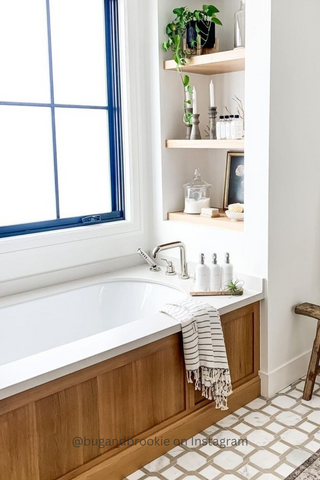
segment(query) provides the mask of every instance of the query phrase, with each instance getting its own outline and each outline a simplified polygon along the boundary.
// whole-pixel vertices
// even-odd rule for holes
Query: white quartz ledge
[[[181,330],[180,324],[170,317],[160,312],[153,315],[139,320],[74,342],[39,353],[11,363],[0,366],[0,399],[2,399],[79,370],[111,358],[160,339],[178,332]],[[154,282],[173,286],[188,295],[193,280],[180,280],[178,275],[171,277],[165,275],[163,267],[161,272],[151,272],[146,264],[141,266],[117,271],[110,273],[29,292],[0,299],[0,308],[6,306],[68,291],[86,286],[98,284],[111,280],[137,280]],[[244,281],[244,295],[239,297],[199,297],[204,301],[216,307],[221,315],[261,300],[264,298],[263,286],[263,279],[237,274],[237,278]]]

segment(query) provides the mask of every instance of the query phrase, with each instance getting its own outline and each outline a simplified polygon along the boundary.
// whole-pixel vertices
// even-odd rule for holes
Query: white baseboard
[[[270,398],[280,391],[303,376],[306,375],[310,359],[311,349],[272,371],[268,373],[260,371],[259,373],[261,380],[261,393],[263,397]]]

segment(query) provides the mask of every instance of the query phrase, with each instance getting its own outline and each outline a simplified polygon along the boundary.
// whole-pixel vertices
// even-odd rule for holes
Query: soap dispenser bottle
[[[217,262],[217,254],[215,253],[214,252],[212,262],[210,266],[210,291],[220,291],[221,285],[221,269]]]
[[[196,291],[207,291],[209,286],[209,270],[207,266],[205,264],[205,258],[204,253],[200,254],[200,262],[196,267],[196,283],[195,285]]]
[[[225,258],[225,262],[222,266],[222,276],[221,274],[222,280],[222,289],[226,289],[230,283],[233,279],[233,266],[230,262],[230,257],[229,253],[226,253]]]

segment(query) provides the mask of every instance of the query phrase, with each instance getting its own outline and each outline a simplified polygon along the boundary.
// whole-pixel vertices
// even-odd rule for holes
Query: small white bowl
[[[244,213],[233,213],[228,210],[224,213],[226,213],[227,217],[233,221],[243,221],[244,219]]]

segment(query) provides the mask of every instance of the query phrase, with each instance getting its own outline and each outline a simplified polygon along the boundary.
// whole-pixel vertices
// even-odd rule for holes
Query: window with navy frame
[[[118,0],[0,0],[0,62],[1,66],[0,85],[0,237],[5,237],[124,220],[124,188],[119,45]]]

